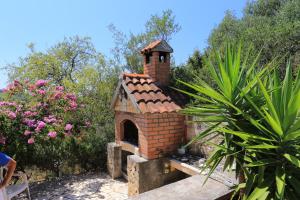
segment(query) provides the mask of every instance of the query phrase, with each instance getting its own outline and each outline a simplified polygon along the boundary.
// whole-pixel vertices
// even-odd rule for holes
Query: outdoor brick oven
[[[161,159],[175,151],[186,139],[186,133],[185,116],[177,112],[183,107],[186,102],[186,97],[182,94],[177,92],[169,87],[170,71],[170,54],[174,51],[165,40],[158,40],[150,44],[141,50],[144,60],[144,74],[133,74],[125,73],[121,74],[112,103],[112,107],[115,112],[115,143],[108,144],[108,169],[113,178],[121,176],[122,161],[122,151],[127,151],[134,155],[127,157],[127,163],[129,194],[133,194],[140,193],[162,185],[166,182],[162,178],[161,174],[165,174],[167,166]],[[149,180],[156,172],[161,180]],[[142,186],[147,179],[151,186]],[[146,165],[147,173],[140,170]],[[140,168],[137,171],[137,164]],[[152,171],[152,174],[146,174]],[[171,177],[169,175],[164,177]]]

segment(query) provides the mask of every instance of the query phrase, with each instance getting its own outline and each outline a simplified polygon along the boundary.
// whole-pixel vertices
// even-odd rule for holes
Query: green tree
[[[104,57],[97,53],[92,43],[90,38],[86,37],[80,37],[76,36],[74,37],[66,38],[61,42],[46,50],[46,52],[37,52],[35,49],[33,44],[28,45],[30,52],[25,58],[20,58],[18,63],[10,64],[6,66],[10,72],[9,74],[10,80],[19,79],[28,79],[32,80],[41,79],[50,80],[57,84],[63,85],[65,80],[76,81],[75,75],[81,72],[85,67],[90,66],[95,66],[99,62],[99,58]]]
[[[188,89],[180,83],[176,81],[179,80],[186,82],[195,83],[200,78],[204,79],[209,81],[209,77],[207,76],[207,72],[208,72],[206,67],[204,64],[204,56],[202,55],[201,54],[199,50],[195,50],[192,56],[189,57],[186,63],[183,64],[172,68],[171,77],[171,85],[176,87],[177,88],[184,89],[182,88]]]
[[[140,54],[140,50],[146,45],[155,40],[159,39],[163,39],[169,42],[175,34],[181,30],[181,26],[175,21],[175,16],[171,10],[164,10],[161,15],[152,15],[149,20],[145,24],[145,30],[141,33],[136,34],[130,33],[128,35],[122,32],[116,28],[113,24],[109,25],[109,29],[112,33],[113,37],[115,41],[115,46],[112,51],[114,58],[117,62],[123,69],[131,72],[140,73],[143,71],[142,64],[142,58]]]
[[[256,53],[261,50],[261,56],[259,62],[261,64],[269,63],[275,56],[287,56],[284,58],[291,58],[292,66],[297,67],[300,63],[300,0],[258,0],[256,1],[250,1],[245,7],[243,16],[240,18],[235,17],[231,12],[227,12],[223,20],[212,32],[209,38],[209,45],[208,50],[213,47],[220,49],[226,42],[241,41],[244,45],[256,50],[256,52],[249,56],[252,60]],[[285,69],[284,62],[282,62],[281,75]]]
[[[150,19],[146,22],[145,26],[146,30],[146,34],[153,38],[154,39],[162,39],[168,42],[172,39],[172,36],[181,30],[181,26],[175,21],[175,17],[173,14],[172,10],[167,10],[163,12],[161,16],[157,15],[152,15]]]

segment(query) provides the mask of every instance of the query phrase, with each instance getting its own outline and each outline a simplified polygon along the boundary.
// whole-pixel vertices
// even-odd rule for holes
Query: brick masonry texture
[[[144,58],[144,74],[148,74],[153,80],[155,82],[159,83],[159,85],[161,85],[165,86],[169,84],[170,72],[170,57],[168,53],[167,55],[166,62],[162,63],[163,62],[159,62],[159,52],[153,52],[152,54],[151,61],[148,65],[146,62],[146,58]]]
[[[149,159],[154,159],[165,156],[174,151],[184,142],[185,134],[185,117],[177,113],[168,113],[146,114],[140,114],[121,112],[116,112],[115,121],[115,132],[116,144],[123,140],[124,134],[123,125],[126,120],[130,120],[137,126],[139,133],[139,149],[140,153],[144,158]]]

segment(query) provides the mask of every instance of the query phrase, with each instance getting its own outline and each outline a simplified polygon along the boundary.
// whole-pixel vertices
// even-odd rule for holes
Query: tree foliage
[[[175,16],[171,10],[164,10],[161,15],[152,15],[149,20],[145,24],[145,31],[137,34],[131,33],[128,35],[122,32],[116,28],[113,24],[109,25],[109,29],[112,33],[115,41],[115,46],[112,51],[115,59],[123,69],[132,72],[139,73],[143,73],[142,62],[142,58],[140,54],[140,50],[145,46],[151,42],[158,39],[163,39],[169,42],[175,34],[181,30],[181,26],[175,21]]]
[[[187,87],[177,81],[180,80],[185,82],[194,83],[195,83],[199,80],[202,79],[207,81],[210,82],[210,77],[208,73],[208,70],[205,64],[205,60],[204,58],[205,56],[201,54],[199,50],[195,50],[193,54],[188,58],[187,62],[181,65],[172,68],[171,75],[171,85],[179,89],[189,90],[189,87]]]
[[[28,56],[19,59],[19,62],[16,64],[9,64],[7,67],[10,71],[9,75],[11,80],[17,79],[19,80],[24,78],[32,80],[40,79],[51,80],[56,84],[63,85],[65,80],[75,82],[76,80],[75,76],[82,71],[85,67],[92,66],[96,65],[101,57],[101,55],[97,53],[93,45],[88,37],[84,37],[82,38],[77,36],[75,37],[66,38],[62,41],[46,50],[46,52],[37,52],[35,49],[33,44],[29,45],[31,51]]]
[[[175,21],[175,17],[173,14],[172,10],[164,10],[161,16],[157,15],[152,15],[150,19],[146,22],[145,26],[146,30],[146,34],[153,38],[158,39],[162,39],[168,42],[172,39],[172,36],[181,30],[181,26]]]
[[[208,51],[213,47],[218,48],[222,47],[226,42],[241,41],[244,45],[256,50],[256,53],[261,50],[261,56],[259,61],[261,64],[265,64],[271,61],[275,56],[286,56],[286,58],[291,58],[292,65],[296,67],[300,62],[300,1],[296,0],[259,0],[255,1],[250,1],[245,7],[243,16],[240,19],[234,16],[231,12],[227,12],[223,20],[212,32],[209,38],[209,44]],[[252,58],[256,55],[253,52]],[[284,71],[284,64],[281,71]]]

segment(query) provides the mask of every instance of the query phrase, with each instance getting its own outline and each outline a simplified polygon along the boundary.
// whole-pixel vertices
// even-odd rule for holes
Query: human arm
[[[10,181],[14,173],[16,166],[16,161],[11,158],[7,157],[9,158],[6,165],[5,165],[7,169],[7,171],[4,178],[3,177],[3,181],[0,184],[0,189],[4,187],[9,184]]]

